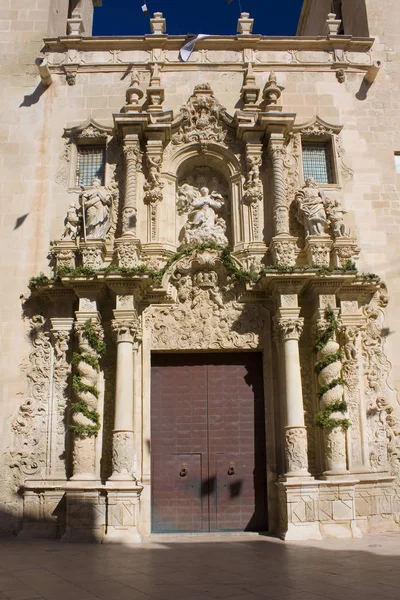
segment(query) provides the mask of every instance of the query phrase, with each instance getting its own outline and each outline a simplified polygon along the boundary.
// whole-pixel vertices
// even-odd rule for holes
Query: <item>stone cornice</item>
[[[248,48],[256,50],[326,50],[341,49],[354,52],[366,52],[370,50],[374,42],[374,38],[358,38],[350,36],[337,36],[333,39],[322,36],[299,37],[281,36],[272,37],[257,35],[247,35],[245,39],[241,35],[235,36],[220,36],[216,35],[201,39],[195,47],[199,49],[220,50],[240,50]],[[125,49],[144,49],[161,48],[165,50],[171,50],[180,49],[185,41],[186,36],[171,36],[167,35],[159,36],[148,35],[144,36],[125,36],[71,37],[67,36],[55,38],[47,38],[43,40],[48,50],[62,52],[70,48],[84,50]]]

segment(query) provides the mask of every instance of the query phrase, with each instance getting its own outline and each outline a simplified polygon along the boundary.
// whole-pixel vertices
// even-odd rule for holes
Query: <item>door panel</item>
[[[256,353],[223,353],[225,354],[152,355],[152,485],[153,531],[250,530],[265,530],[266,497],[265,481],[266,477],[264,403],[261,355]],[[188,464],[187,475],[178,477],[182,464]],[[203,520],[199,529],[199,513]]]
[[[203,502],[203,497],[201,493],[202,471],[202,459],[201,454],[168,454],[163,456],[163,460],[156,460],[153,464],[153,480],[158,482],[159,492],[163,502],[156,502],[153,506],[153,531],[158,533],[173,531],[179,532],[192,531],[202,531],[204,527],[202,506]]]

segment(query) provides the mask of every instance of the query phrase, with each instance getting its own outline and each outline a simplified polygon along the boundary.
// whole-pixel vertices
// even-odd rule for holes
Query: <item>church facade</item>
[[[21,0],[16,8],[5,10],[3,40],[10,52],[4,68],[2,143],[2,342],[0,531],[28,539],[47,536],[65,541],[137,542],[154,533],[265,531],[289,539],[362,536],[367,531],[397,531],[400,518],[400,450],[398,277],[400,202],[400,104],[398,97],[400,9],[393,0],[304,1],[297,37],[275,38],[253,34],[253,20],[247,12],[240,15],[237,36],[209,36],[197,42],[188,59],[180,53],[185,38],[170,35],[161,12],[150,18],[151,33],[140,37],[90,37],[94,0],[40,2],[36,11]]]

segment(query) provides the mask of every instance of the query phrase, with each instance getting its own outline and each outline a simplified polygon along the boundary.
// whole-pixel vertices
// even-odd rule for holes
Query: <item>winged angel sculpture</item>
[[[215,191],[210,192],[206,186],[199,189],[187,183],[185,183],[178,188],[177,197],[178,213],[182,215],[187,213],[187,220],[181,231],[179,238],[183,246],[188,246],[205,243],[214,242],[223,247],[229,243],[226,234],[226,224],[225,220],[221,215],[225,207],[225,202],[223,196]]]

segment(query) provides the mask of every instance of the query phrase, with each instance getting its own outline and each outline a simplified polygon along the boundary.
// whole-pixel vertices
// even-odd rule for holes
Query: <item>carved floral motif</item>
[[[36,315],[30,319],[30,340],[33,348],[29,355],[29,359],[24,367],[28,383],[27,398],[19,408],[17,415],[12,424],[12,428],[15,434],[14,443],[9,455],[9,464],[13,471],[14,481],[16,486],[27,476],[38,475],[44,475],[46,464],[47,422],[48,405],[50,382],[51,356],[51,346],[44,316]]]
[[[132,475],[134,451],[133,432],[120,432],[113,432],[113,450],[112,454],[113,472],[122,475]]]
[[[305,427],[288,427],[285,431],[285,450],[287,466],[287,473],[303,472],[307,473],[308,469],[307,440],[307,432]]]
[[[216,252],[199,252],[181,261],[175,266],[170,278],[170,285],[176,290],[177,304],[170,306],[150,307],[146,312],[145,323],[152,333],[152,348],[157,349],[253,349],[262,347],[264,331],[268,329],[268,312],[260,304],[238,302],[236,289],[229,280]]]
[[[141,330],[140,323],[138,319],[114,319],[112,322],[112,330],[117,341],[117,343],[122,342],[128,342],[133,343],[141,339]]]
[[[223,108],[213,95],[210,85],[207,83],[195,86],[193,95],[189,99],[187,103],[181,108],[182,120],[178,132],[172,136],[172,144],[180,144],[192,142],[211,141],[224,143],[227,137],[227,127],[221,119]]]
[[[280,337],[282,341],[295,340],[299,340],[303,330],[304,326],[304,318],[287,318],[285,317],[283,318],[276,319],[277,332]]]

